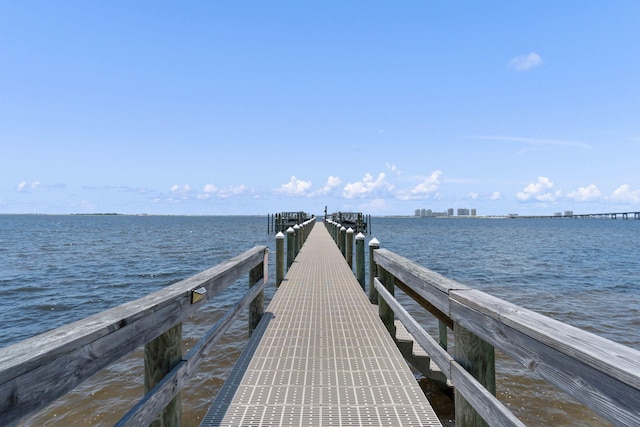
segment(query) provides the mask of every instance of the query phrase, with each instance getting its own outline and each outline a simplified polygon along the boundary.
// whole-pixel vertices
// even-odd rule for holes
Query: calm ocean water
[[[275,238],[267,233],[267,217],[71,216],[0,215],[0,350],[7,345],[142,296],[224,261],[256,245],[269,246],[271,286],[267,292],[267,301],[273,294]],[[382,246],[467,285],[640,350],[640,220],[503,219],[453,219],[373,218],[373,236],[379,239]],[[93,378],[37,416],[26,421],[24,425],[113,425],[142,393],[143,361],[140,351]],[[583,407],[572,402],[507,359],[498,355],[498,396],[528,425],[605,425],[603,421]],[[198,425],[212,397],[221,386],[247,340],[246,318],[239,320],[183,395],[185,425]],[[202,334],[247,287],[242,280],[185,324],[186,347],[192,346]],[[416,308],[417,317],[429,328],[436,324]]]

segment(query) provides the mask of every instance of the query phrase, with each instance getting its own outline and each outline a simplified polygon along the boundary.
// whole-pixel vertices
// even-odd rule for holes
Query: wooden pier
[[[202,426],[241,426],[245,425],[282,426],[440,426],[438,419],[399,350],[372,306],[342,254],[324,227],[315,227],[299,252],[267,310],[259,328],[260,336],[255,335],[247,349],[251,356],[243,358],[232,376],[242,381],[228,381],[204,419]]]
[[[216,363],[206,357],[242,309],[248,308],[251,337],[244,352],[204,418],[202,426],[410,426],[434,426],[441,425],[405,361],[426,376],[455,389],[455,421],[457,426],[525,426],[496,396],[495,354],[497,350],[591,409],[616,426],[640,426],[640,352],[515,305],[442,276],[380,246],[375,238],[369,242],[369,282],[365,283],[364,236],[330,220],[318,227],[313,219],[286,230],[286,264],[283,232],[276,234],[276,293],[265,312],[263,290],[268,281],[268,248],[255,247],[219,265],[129,303],[6,347],[0,353],[0,426],[13,426],[50,404],[102,369],[145,346],[145,392],[116,425],[122,426],[181,425],[180,394],[190,377],[198,375],[200,363]],[[228,287],[248,276],[247,292],[207,331],[185,356],[180,352],[182,321]],[[396,288],[413,299],[439,322],[439,336],[433,338],[395,298]],[[453,347],[447,341],[453,335]]]

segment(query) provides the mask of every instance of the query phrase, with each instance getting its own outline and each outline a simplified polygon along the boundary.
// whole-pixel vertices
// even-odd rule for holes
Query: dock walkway
[[[264,316],[228,380],[218,394],[201,425],[209,426],[440,426],[438,419],[393,340],[375,312],[348,264],[324,227],[317,225],[311,232],[267,309]]]

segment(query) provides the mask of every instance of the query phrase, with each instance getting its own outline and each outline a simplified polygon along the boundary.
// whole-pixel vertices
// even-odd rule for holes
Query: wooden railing
[[[498,349],[551,384],[567,393],[616,425],[627,426],[640,426],[640,352],[463,285],[436,273],[385,249],[375,249],[372,255],[378,270],[373,285],[379,294],[380,316],[393,334],[394,314],[444,373],[456,389],[456,426],[523,426],[524,424],[495,397],[495,374],[494,349]],[[441,325],[439,339],[433,338],[416,322],[394,297],[394,287],[400,288],[438,319]],[[447,352],[447,329],[452,329],[454,337],[454,355]]]
[[[249,327],[252,331],[257,325],[264,311],[264,287],[268,280],[267,271],[268,267],[267,248],[261,245],[205,271],[136,300],[1,349],[0,354],[0,425],[8,426],[48,405],[106,367],[145,345],[145,396],[119,421],[118,426],[134,426],[149,425],[160,416],[169,425],[180,425],[180,392],[186,381],[211,348],[222,336],[242,309],[249,306]],[[206,302],[248,273],[249,291],[211,327],[184,358],[181,353],[181,333],[183,321]]]

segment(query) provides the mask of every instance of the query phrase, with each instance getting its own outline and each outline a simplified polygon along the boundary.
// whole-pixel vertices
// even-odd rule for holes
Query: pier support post
[[[249,305],[249,333],[251,334],[256,328],[264,313],[264,291],[261,291]],[[257,284],[261,279],[266,278],[266,267],[268,264],[267,254],[265,250],[263,262],[258,265],[249,271],[249,286],[250,288]]]
[[[300,226],[297,224],[293,226],[294,234],[294,257],[298,255],[300,248]]]
[[[287,271],[291,266],[295,257],[294,252],[294,236],[295,230],[291,227],[290,227],[286,230],[287,238]]]
[[[445,350],[449,349],[448,348],[448,330],[447,326],[444,322],[440,320],[439,323],[439,343],[441,347]]]
[[[364,292],[365,288],[365,252],[364,248],[365,244],[365,236],[360,232],[355,236],[356,244],[356,277]]]
[[[350,268],[353,269],[353,255],[354,235],[354,231],[350,226],[346,231],[346,235],[345,250],[346,260]]]
[[[285,236],[281,231],[276,234],[276,287],[280,287],[279,286],[283,280],[284,276],[284,242]]]
[[[182,323],[180,323],[145,345],[144,350],[144,388],[145,394],[152,390],[182,359],[182,352],[181,348],[182,340]],[[176,426],[181,426],[182,406],[180,391],[176,396],[167,406],[151,425],[153,427]]]
[[[378,295],[379,316],[392,337],[395,339],[396,333],[394,321],[394,312],[385,300]],[[394,276],[378,265],[377,267],[378,279],[392,296],[394,296]]]
[[[346,228],[343,226],[341,226],[339,232],[339,246],[342,254],[346,259]]]
[[[455,360],[461,365],[486,388],[489,392],[495,396],[496,392],[495,367],[495,351],[493,347],[455,322],[454,325],[454,334]],[[481,426],[489,426],[468,402],[458,393],[455,393],[455,416],[456,426],[462,427]]]
[[[376,238],[372,238],[369,243],[369,299],[372,304],[378,304],[378,293],[374,285],[374,279],[376,275],[377,268],[374,259],[374,251],[380,248],[380,242]]]

